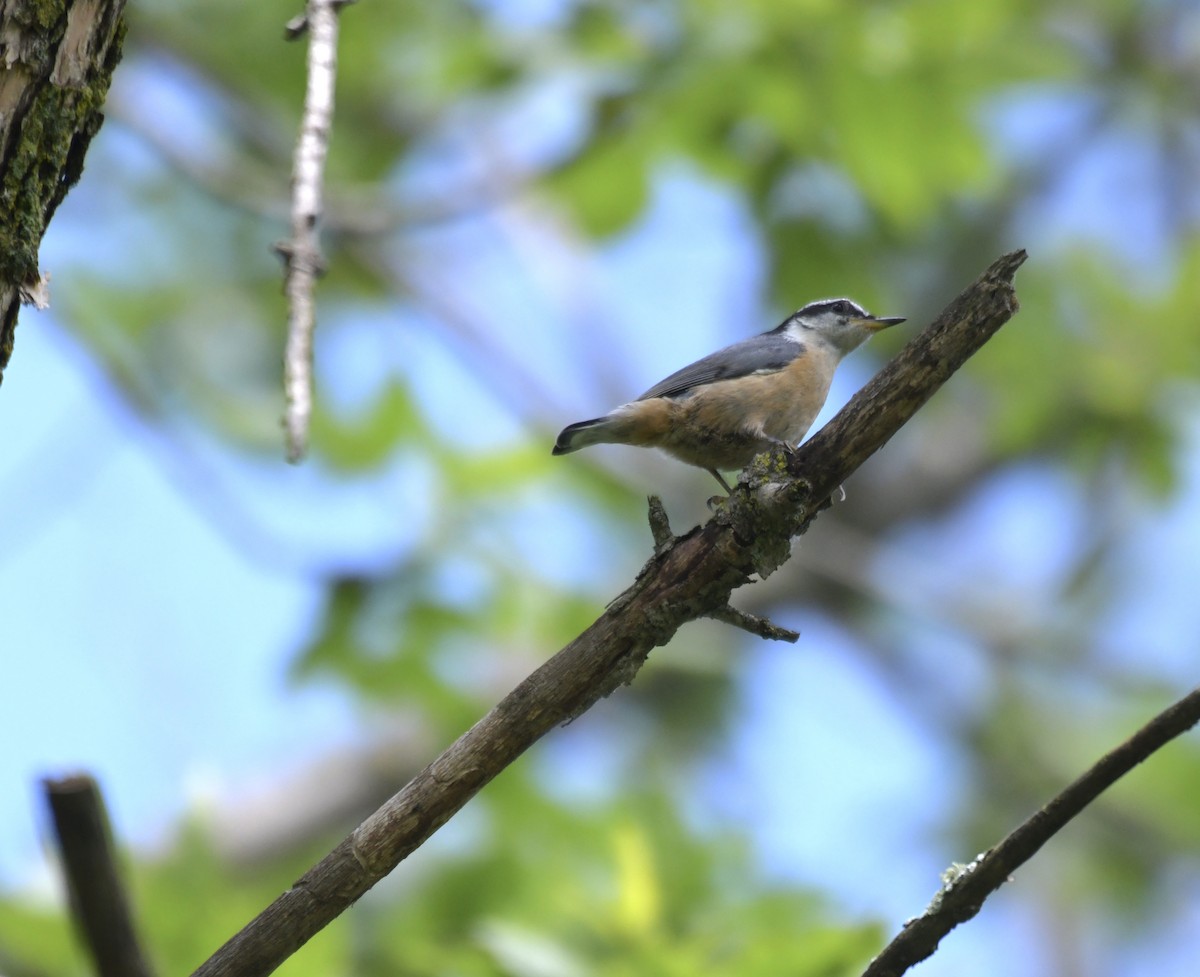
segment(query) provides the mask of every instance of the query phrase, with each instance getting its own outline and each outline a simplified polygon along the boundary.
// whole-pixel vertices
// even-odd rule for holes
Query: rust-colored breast
[[[801,356],[779,371],[714,382],[700,386],[677,401],[651,400],[644,404],[666,403],[665,426],[655,425],[655,438],[637,443],[656,445],[682,460],[701,467],[729,470],[744,467],[754,456],[779,440],[794,444],[804,437],[825,401],[838,358],[824,350],[808,347]]]

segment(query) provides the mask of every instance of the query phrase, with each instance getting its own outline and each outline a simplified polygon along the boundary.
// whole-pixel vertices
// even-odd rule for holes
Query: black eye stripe
[[[866,314],[863,310],[848,300],[830,300],[812,303],[800,311],[807,315],[815,315],[825,312],[831,312],[843,316],[858,316]]]

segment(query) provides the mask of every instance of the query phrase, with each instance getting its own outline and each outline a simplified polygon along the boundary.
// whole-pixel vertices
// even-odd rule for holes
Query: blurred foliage
[[[322,572],[323,600],[294,660],[296,680],[337,680],[362,698],[364,713],[411,712],[442,742],[465,728],[530,667],[585,627],[649,552],[641,512],[647,480],[591,457],[551,460],[549,432],[681,365],[630,363],[640,340],[611,303],[596,302],[579,267],[650,237],[665,172],[732,200],[766,295],[741,300],[728,338],[766,327],[775,311],[831,292],[925,321],[1003,249],[1024,245],[1032,256],[1017,280],[1023,311],[893,445],[823,520],[863,543],[839,560],[834,537],[811,575],[781,574],[756,593],[772,612],[819,600],[921,727],[951,745],[971,772],[958,801],[928,785],[934,820],[968,852],[989,845],[1127,729],[1125,708],[1086,709],[1062,691],[1084,679],[1094,695],[1146,706],[1168,693],[1159,677],[1105,658],[1106,611],[1133,588],[1122,542],[1129,504],[1158,505],[1173,497],[1200,364],[1200,244],[1197,240],[1196,6],[1171,0],[882,2],[662,0],[445,1],[358,4],[344,10],[330,178],[312,466],[321,480],[382,485],[399,466],[412,477],[394,510],[407,532],[403,553]],[[688,630],[597,723],[626,744],[594,807],[556,802],[553,782],[522,767],[507,773],[479,799],[486,824],[388,883],[287,965],[289,973],[854,973],[879,945],[881,932],[834,915],[819,896],[765,883],[741,843],[687,826],[694,771],[726,747],[737,675],[724,630]],[[279,40],[294,1],[137,3],[105,130],[54,228],[105,229],[55,270],[56,308],[129,406],[170,438],[201,436],[246,463],[278,459],[283,304],[269,244],[286,234],[287,182],[303,84],[304,47]],[[925,598],[979,657],[985,691],[959,710],[952,663],[927,668],[916,651],[938,628],[887,606],[915,595],[872,585],[872,562],[955,522],[1009,465],[1049,465],[1075,492],[1083,528],[1060,571],[1002,589],[982,570],[951,574]],[[1151,902],[1168,865],[1196,864],[1200,838],[1186,812],[1196,805],[1200,757],[1182,748],[1153,763],[1106,801],[1058,862],[1062,915],[1102,921]],[[164,857],[137,859],[136,898],[164,974],[196,964],[306,866],[299,857],[250,876],[222,863],[198,826]],[[79,974],[62,918],[12,897],[0,904],[0,968],[7,973]],[[1159,177],[1136,186],[1112,180],[1107,229],[1138,208],[1137,232],[1116,235],[1055,226],[1058,203],[1099,167],[1113,145],[1136,149]],[[656,280],[645,293],[672,342],[693,339],[672,314],[687,299]],[[927,561],[957,567],[979,542],[947,531],[952,541]],[[530,544],[531,528],[553,535],[557,560]],[[679,471],[689,498],[708,488]]]
[[[546,800],[519,768],[506,772],[478,805],[466,838],[452,826],[456,848],[420,858],[320,934],[278,971],[282,974],[330,973],[440,975],[451,973],[487,975],[685,974],[714,969],[751,975],[778,973],[781,967],[802,977],[855,972],[867,963],[883,935],[875,925],[848,924],[815,893],[775,887],[758,878],[743,845],[732,838],[699,835],[679,822],[674,806],[661,796],[634,795],[616,804],[579,809]],[[252,874],[224,865],[200,824],[192,824],[176,840],[168,857],[140,860],[130,884],[148,950],[163,972],[187,972],[259,910],[264,893],[284,889],[320,851],[322,838],[300,856]],[[34,961],[44,973],[86,974],[60,913],[7,903],[0,914],[0,943],[12,961]]]

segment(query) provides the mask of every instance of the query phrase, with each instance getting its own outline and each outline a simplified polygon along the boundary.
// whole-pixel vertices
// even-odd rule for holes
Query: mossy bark
[[[80,177],[87,148],[103,120],[101,110],[122,48],[125,0],[0,0],[0,287],[0,380],[12,354],[19,306],[24,303],[46,304],[45,288],[37,257],[41,241],[55,210]]]

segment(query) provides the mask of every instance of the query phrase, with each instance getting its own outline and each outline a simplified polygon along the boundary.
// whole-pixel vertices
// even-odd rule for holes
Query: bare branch
[[[297,40],[309,30],[309,15],[307,11],[297,15],[288,21],[284,29],[284,36],[286,40]],[[356,2],[356,0],[332,0],[332,7],[336,10]]]
[[[799,632],[779,626],[761,616],[743,611],[727,604],[702,615],[708,618],[722,622],[768,640],[781,640],[794,643],[800,638]],[[654,542],[654,554],[661,557],[676,541],[670,527],[668,516],[660,498],[655,495],[648,498],[648,518]]]
[[[956,926],[976,916],[988,896],[1009,880],[1011,874],[1041,849],[1057,833],[1111,785],[1159,749],[1200,722],[1200,689],[1195,690],[1161,713],[1100,760],[998,844],[966,866],[958,867],[923,915],[907,922],[902,930],[864,972],[864,977],[897,977],[934,952],[942,938]]]
[[[309,34],[307,87],[299,138],[294,161],[292,186],[291,239],[276,246],[286,263],[285,288],[289,311],[288,332],[284,357],[285,413],[285,435],[288,461],[297,462],[306,454],[312,405],[312,346],[316,320],[314,291],[316,280],[324,269],[316,227],[321,216],[324,169],[333,116],[338,22],[336,0],[308,0],[304,26]]]
[[[43,782],[62,856],[74,917],[100,977],[152,977],[152,971],[137,938],[127,897],[119,875],[108,819],[98,785],[89,775],[76,775],[57,779],[47,778]]]
[[[203,964],[194,977],[258,977],[270,972],[398,865],[496,775],[554,727],[572,719],[633,678],[652,649],[669,641],[682,624],[727,608],[732,591],[750,582],[752,573],[769,574],[787,558],[791,541],[828,503],[828,494],[901,427],[927,398],[1017,310],[1012,280],[1026,253],[1006,254],[955,300],[933,325],[918,336],[791,461],[792,473],[781,480],[778,454],[769,466],[760,460],[745,473],[730,499],[708,523],[676,538],[648,561],[636,579],[588,629],[518,685],[485,716]]]
[[[799,632],[777,625],[763,617],[740,610],[729,605],[706,613],[704,616],[744,630],[754,635],[771,640],[779,640],[795,643],[800,637]]]

